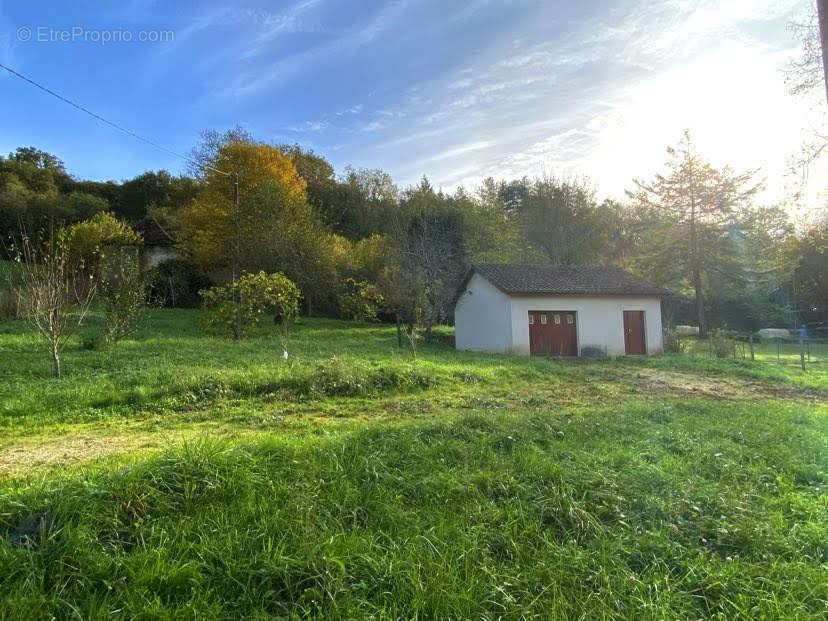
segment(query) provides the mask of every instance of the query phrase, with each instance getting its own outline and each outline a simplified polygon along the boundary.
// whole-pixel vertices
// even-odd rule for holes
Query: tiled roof
[[[503,292],[512,295],[527,294],[570,295],[667,295],[667,291],[647,281],[615,266],[562,265],[550,266],[514,264],[473,263],[461,287],[464,288],[473,273],[478,273]]]

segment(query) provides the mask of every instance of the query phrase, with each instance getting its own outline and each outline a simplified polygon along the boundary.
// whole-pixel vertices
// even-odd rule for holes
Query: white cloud
[[[804,106],[785,91],[782,70],[795,45],[785,27],[806,6],[799,0],[735,0],[731,2],[641,2],[633,9],[625,4],[603,16],[612,26],[597,18],[569,29],[565,36],[533,43],[521,37],[504,49],[500,59],[412,86],[409,102],[410,131],[371,148],[396,160],[391,171],[407,184],[425,173],[441,186],[467,185],[487,176],[513,177],[549,171],[591,175],[603,195],[621,196],[633,177],[647,177],[660,170],[666,158],[665,146],[676,141],[685,127],[690,128],[699,148],[716,165],[728,164],[739,170],[758,168],[769,181],[764,200],[774,200],[784,192],[787,157],[797,149],[804,123]],[[426,92],[435,96],[432,102],[421,95]],[[828,177],[823,176],[816,181],[825,185]]]

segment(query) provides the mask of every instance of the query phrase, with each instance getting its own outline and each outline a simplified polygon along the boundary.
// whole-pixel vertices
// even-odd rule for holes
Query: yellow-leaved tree
[[[238,176],[238,211],[234,213],[232,181],[226,176],[208,168],[203,177],[202,187],[194,201],[179,213],[182,249],[204,269],[219,279],[228,279],[232,260],[235,226],[239,226],[239,267],[242,272],[282,272],[299,286],[307,305],[330,295],[329,288],[336,279],[335,261],[326,243],[327,232],[319,216],[307,201],[304,181],[298,173],[291,159],[274,146],[231,137],[218,147],[207,163],[211,168]]]

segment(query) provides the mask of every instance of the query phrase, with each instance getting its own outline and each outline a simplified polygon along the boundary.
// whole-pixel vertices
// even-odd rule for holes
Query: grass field
[[[828,367],[815,364],[804,373],[795,367],[693,356],[573,361],[467,354],[439,346],[421,346],[415,361],[408,350],[397,350],[393,328],[315,319],[298,323],[285,346],[276,331],[239,344],[203,336],[196,311],[156,311],[138,339],[87,351],[79,343],[98,329],[96,316],[64,353],[65,379],[50,379],[48,358],[24,322],[0,325],[0,619],[94,618],[620,618],[824,618],[828,613]]]

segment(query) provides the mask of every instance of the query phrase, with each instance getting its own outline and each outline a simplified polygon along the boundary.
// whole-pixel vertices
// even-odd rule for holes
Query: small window
[[[534,323],[534,315],[530,314],[529,315],[529,325],[533,325]]]
[[[545,314],[541,314],[541,324],[543,324],[543,325],[547,324],[547,315]]]
[[[556,325],[560,325],[561,323],[561,318],[559,314],[554,314],[554,322]]]
[[[566,320],[568,325],[572,325],[574,322],[574,318],[572,314],[567,314],[567,320]]]

